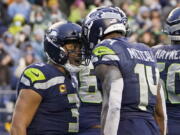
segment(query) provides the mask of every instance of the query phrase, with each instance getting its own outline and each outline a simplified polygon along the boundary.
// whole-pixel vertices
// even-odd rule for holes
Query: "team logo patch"
[[[59,91],[62,95],[63,94],[67,93],[66,85],[62,84],[60,85],[59,86]]]
[[[117,19],[111,19],[110,22],[110,24],[118,22],[117,21]]]
[[[54,42],[58,41],[57,40],[57,35],[58,35],[57,31],[53,30],[52,29],[49,33],[49,38]]]

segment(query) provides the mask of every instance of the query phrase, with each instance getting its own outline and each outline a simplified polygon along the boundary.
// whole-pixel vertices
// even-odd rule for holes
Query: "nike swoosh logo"
[[[100,51],[99,49],[98,53],[103,53],[107,51]]]
[[[32,70],[31,73],[32,73],[37,77],[39,77],[39,73],[34,73]]]

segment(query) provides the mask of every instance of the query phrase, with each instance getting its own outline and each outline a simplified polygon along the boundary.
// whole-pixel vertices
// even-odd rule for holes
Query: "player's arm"
[[[157,122],[160,128],[161,135],[166,135],[167,125],[167,120],[166,107],[165,103],[164,92],[162,87],[159,83],[158,88],[157,99],[157,103],[155,109],[155,116],[154,114],[155,119]]]
[[[95,71],[98,78],[102,84],[103,99],[103,103],[101,116],[102,134],[105,135],[110,135],[117,134],[120,118],[120,113],[122,96],[123,86],[124,85],[123,80],[121,73],[117,67],[108,65],[101,64],[97,66],[96,65]]]
[[[34,91],[30,89],[21,89],[18,98],[16,102],[15,110],[14,111],[12,120],[12,124],[10,132],[11,135],[26,135],[26,130],[29,125],[31,122],[41,101],[42,99],[42,98],[39,94]]]

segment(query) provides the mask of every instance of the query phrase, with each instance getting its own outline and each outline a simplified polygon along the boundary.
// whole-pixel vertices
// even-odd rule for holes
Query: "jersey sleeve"
[[[18,87],[17,88],[18,92],[22,89],[27,89],[25,90],[29,89],[33,90],[39,94],[43,97],[45,96],[46,89],[45,86],[46,77],[42,71],[36,67],[30,67],[26,69],[25,69],[19,81]]]
[[[93,51],[93,54],[92,61],[95,67],[100,64],[112,65],[117,66],[118,66],[118,62],[120,59],[115,50],[111,47],[106,45],[107,46],[101,45],[97,46]]]

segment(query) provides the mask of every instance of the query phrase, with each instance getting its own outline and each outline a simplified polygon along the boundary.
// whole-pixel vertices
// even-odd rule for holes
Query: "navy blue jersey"
[[[42,98],[42,102],[41,102],[37,111],[32,121],[27,130],[28,135],[41,135],[39,134],[47,135],[51,134],[56,135],[63,135],[71,133],[78,132],[79,125],[78,124],[78,119],[79,115],[78,110],[78,105],[79,101],[76,93],[76,89],[72,86],[71,79],[70,77],[66,76],[62,73],[55,67],[53,65],[47,64],[39,63],[30,66],[26,68],[21,77],[18,87],[18,94],[21,89],[27,89],[25,90],[31,89],[38,93]]]
[[[102,64],[113,65],[118,67],[122,74],[124,82],[124,86],[122,98],[121,113],[121,115],[122,119],[126,117],[132,116],[133,117],[141,117],[149,119],[153,119],[153,115],[156,102],[157,90],[157,86],[159,79],[159,74],[156,63],[156,60],[150,48],[143,44],[134,44],[130,43],[124,38],[113,38],[115,39],[110,39],[104,40],[99,44],[96,47],[93,51],[93,62],[95,66]]]
[[[167,109],[168,118],[171,119],[180,120],[180,45],[160,45],[153,47],[153,50],[158,62],[158,67],[160,71],[160,77],[162,80],[165,92]]]
[[[79,111],[80,113],[80,120],[79,118],[80,126],[80,133],[81,131],[83,132],[89,128],[90,128],[96,125],[100,125],[100,120],[102,101],[101,93],[98,89],[97,85],[97,81],[96,77],[94,73],[94,68],[91,62],[88,66],[83,66],[78,74],[79,86],[78,92],[81,103]]]

